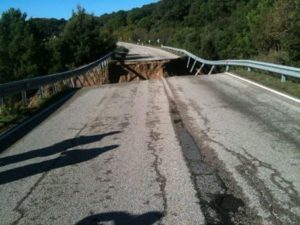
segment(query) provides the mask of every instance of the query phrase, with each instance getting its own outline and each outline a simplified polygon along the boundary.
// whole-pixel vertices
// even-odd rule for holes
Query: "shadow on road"
[[[162,213],[157,211],[152,211],[154,212],[150,212],[140,215],[133,215],[126,212],[111,212],[98,214],[90,216],[87,217],[77,223],[76,225],[94,225],[103,224],[124,225],[151,225],[158,221],[162,218],[163,214]]]
[[[24,178],[31,176],[49,171],[55,169],[84,162],[92,159],[106,152],[114,149],[120,146],[118,145],[113,145],[102,148],[77,150],[72,150],[64,152],[57,158],[45,161],[38,163],[28,165],[5,171],[0,173],[0,185],[18,180]]]
[[[120,133],[121,132],[112,132],[100,135],[88,136],[83,136],[67,140],[51,146],[49,147],[31,151],[21,154],[13,156],[10,156],[0,159],[0,163],[7,165],[7,164],[19,162],[37,157],[43,157],[61,153],[57,158],[52,159],[19,167],[1,172],[0,173],[0,185],[15,181],[24,178],[38,174],[50,171],[50,170],[85,162],[94,158],[108,151],[115,149],[119,147],[119,145],[115,145],[107,146],[102,148],[86,149],[81,149],[71,150],[67,151],[67,149],[81,145],[83,145],[99,141],[104,137]]]
[[[82,136],[66,140],[63,141],[48,147],[29,151],[19,154],[0,158],[0,167],[3,166],[27,160],[38,157],[44,157],[56,154],[64,151],[70,148],[82,145],[93,143],[99,141],[107,136],[109,136],[120,133],[120,131],[114,131],[116,132],[111,132],[103,134],[98,135],[86,136]]]
[[[138,60],[152,58],[152,56],[149,56],[137,54],[128,54],[125,58],[124,60],[119,60],[121,61],[134,60]]]

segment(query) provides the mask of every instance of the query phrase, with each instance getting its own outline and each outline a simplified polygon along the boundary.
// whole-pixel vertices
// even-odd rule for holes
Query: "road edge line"
[[[291,96],[275,90],[266,86],[260,84],[256,82],[252,81],[248,79],[246,79],[236,75],[229,72],[225,72],[225,74],[240,80],[244,81],[261,88],[276,94],[286,98],[300,104],[300,99],[296,98]]]

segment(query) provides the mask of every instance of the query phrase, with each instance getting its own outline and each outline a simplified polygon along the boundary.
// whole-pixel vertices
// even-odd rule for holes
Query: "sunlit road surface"
[[[137,45],[129,43],[122,42],[118,42],[118,46],[122,46],[128,49],[129,50],[128,54],[126,58],[126,61],[146,61],[161,60],[174,59],[179,57],[169,52],[162,50],[158,48],[154,48],[145,46]]]
[[[54,114],[25,137],[9,149],[0,155],[0,212],[1,224],[76,224],[92,215],[100,215],[110,221],[129,220],[131,224],[157,224],[161,221],[165,224],[204,224],[204,220],[189,173],[181,152],[181,148],[173,128],[169,112],[168,100],[161,81],[147,81],[138,83],[130,83],[123,85],[108,85],[93,89],[84,89],[80,91],[60,110]]]
[[[300,216],[300,104],[294,102],[248,83],[224,74],[198,77],[173,77],[168,80],[175,97],[186,126],[200,147],[201,151],[205,152],[207,158],[211,158],[212,162],[220,166],[220,171],[225,169],[233,181],[242,189],[241,193],[248,201],[249,206],[263,219],[262,224],[299,224]]]

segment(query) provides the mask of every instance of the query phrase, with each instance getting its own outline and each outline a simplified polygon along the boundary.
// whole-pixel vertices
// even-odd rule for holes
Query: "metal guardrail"
[[[168,50],[172,50],[173,51],[182,53],[188,56],[188,63],[187,67],[189,67],[189,65],[192,58],[194,61],[193,66],[192,64],[191,72],[193,71],[195,67],[197,62],[199,62],[203,64],[201,66],[198,70],[196,74],[197,75],[199,74],[205,65],[211,65],[212,67],[209,73],[210,75],[216,66],[226,66],[226,71],[229,71],[230,66],[236,66],[247,67],[249,71],[252,68],[270,72],[278,74],[280,74],[282,78],[282,81],[285,81],[287,76],[298,78],[300,78],[300,68],[298,68],[286,66],[275,64],[262,62],[250,60],[215,60],[217,61],[207,60],[203,59],[183,49],[175,48],[167,46],[161,46],[161,47]]]
[[[42,90],[44,86],[54,84],[57,82],[64,81],[70,79],[73,87],[74,85],[72,78],[80,76],[86,73],[92,69],[98,66],[102,68],[107,66],[111,56],[115,53],[111,52],[98,60],[91,63],[75,69],[68,71],[54,74],[50,75],[40,76],[33,78],[16,81],[11,82],[2,84],[0,84],[0,107],[3,103],[3,97],[6,96],[15,94],[22,93],[22,98],[24,103],[28,102],[27,101],[26,91],[37,89]]]

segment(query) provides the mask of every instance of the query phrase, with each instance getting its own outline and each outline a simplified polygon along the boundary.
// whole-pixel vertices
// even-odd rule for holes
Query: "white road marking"
[[[283,93],[267,87],[263,85],[257,83],[244,78],[238,76],[228,72],[225,72],[225,74],[230,76],[241,80],[249,83],[253,85],[257,86],[261,88],[269,91],[276,94],[286,98],[293,101],[297,103],[300,103],[300,99],[293,97]]]

